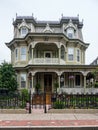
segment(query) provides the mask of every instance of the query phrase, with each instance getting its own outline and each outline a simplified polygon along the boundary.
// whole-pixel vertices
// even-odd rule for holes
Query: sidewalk
[[[33,113],[31,114],[0,114],[0,128],[9,127],[37,127],[35,128],[40,127],[59,127],[57,128],[62,127],[97,127],[98,130],[98,113],[94,114],[73,114],[75,113],[71,114],[51,114],[37,113]]]

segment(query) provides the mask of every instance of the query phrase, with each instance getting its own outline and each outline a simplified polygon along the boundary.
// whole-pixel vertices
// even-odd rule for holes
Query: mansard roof
[[[63,17],[58,21],[49,21],[41,20],[43,21],[35,19],[33,16],[17,16],[14,22],[13,21],[13,25],[17,25],[17,24],[22,22],[22,21],[24,18],[27,23],[32,23],[36,26],[45,26],[47,23],[52,26],[52,25],[55,26],[60,26],[64,23],[69,23],[69,22],[71,19],[73,24],[77,24],[79,28],[82,28],[83,24],[84,23],[79,21],[79,17],[65,17],[61,16]]]

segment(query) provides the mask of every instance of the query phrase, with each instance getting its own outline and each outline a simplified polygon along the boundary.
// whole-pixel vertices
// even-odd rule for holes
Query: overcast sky
[[[13,21],[13,17],[15,20],[16,14],[16,12],[18,16],[31,16],[33,12],[35,18],[37,18],[37,20],[56,20],[56,21],[60,19],[62,14],[65,16],[74,16],[76,17],[79,13],[79,18],[81,22],[83,18],[84,20],[84,24],[82,32],[83,32],[84,42],[90,43],[90,45],[86,51],[86,64],[90,64],[98,55],[98,0],[0,0],[0,63],[4,61],[5,60],[9,62],[10,62],[10,58],[11,56],[9,48],[6,47],[5,42],[10,42],[13,38],[13,27],[12,23]]]

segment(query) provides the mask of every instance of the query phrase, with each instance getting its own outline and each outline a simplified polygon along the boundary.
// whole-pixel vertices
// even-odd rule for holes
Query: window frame
[[[68,61],[74,61],[74,48],[73,47],[69,47],[68,50]],[[70,52],[73,51],[72,53]],[[71,51],[71,49],[72,49],[72,50]]]
[[[80,62],[80,49],[77,49],[77,62]]]
[[[68,38],[72,38],[70,39],[74,38],[75,34],[74,29],[72,27],[68,27],[70,28],[67,28],[67,34]],[[71,35],[70,36],[70,34],[71,34]]]
[[[19,51],[18,48],[15,48],[15,61],[18,61],[18,55]]]
[[[28,28],[25,26],[21,27],[21,31],[20,29],[21,35],[22,37],[26,36],[26,35],[28,32]],[[25,32],[25,33],[24,34],[24,32]]]
[[[26,56],[27,51],[26,47],[21,47],[20,50],[20,57],[21,61],[26,61]],[[21,49],[25,49],[25,53],[21,51],[24,51]],[[25,55],[25,58],[22,57],[24,57]]]
[[[65,50],[64,46],[61,46],[61,59],[65,60]]]
[[[20,80],[21,88],[26,88],[26,77],[26,73],[21,73],[20,78]],[[22,75],[23,77],[24,79],[22,79]],[[24,77],[24,76],[25,76],[25,77]]]

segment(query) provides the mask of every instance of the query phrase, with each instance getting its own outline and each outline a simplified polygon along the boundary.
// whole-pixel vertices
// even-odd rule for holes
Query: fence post
[[[29,114],[31,114],[31,91],[30,89],[29,96]]]

